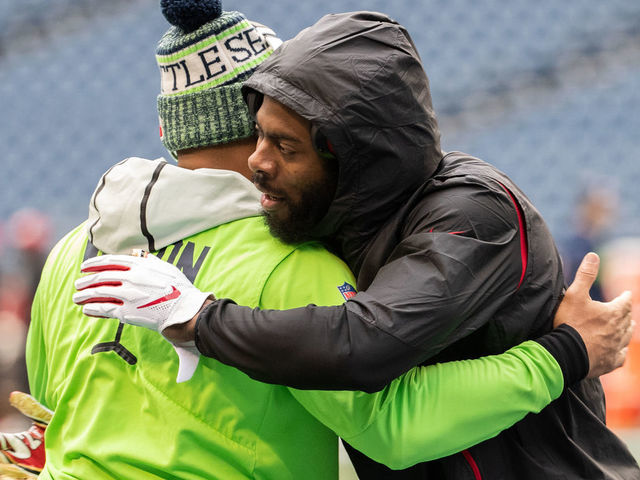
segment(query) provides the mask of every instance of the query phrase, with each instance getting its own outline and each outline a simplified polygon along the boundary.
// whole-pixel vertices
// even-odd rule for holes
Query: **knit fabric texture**
[[[262,61],[269,57],[279,42],[272,31],[262,25],[251,22],[240,12],[223,12],[220,16],[189,32],[179,26],[172,26],[158,42],[156,58],[161,72],[161,93],[158,98],[158,110],[160,122],[160,133],[163,144],[175,157],[178,150],[215,145],[249,137],[254,133],[254,123],[242,98],[241,89],[242,82],[247,79]]]

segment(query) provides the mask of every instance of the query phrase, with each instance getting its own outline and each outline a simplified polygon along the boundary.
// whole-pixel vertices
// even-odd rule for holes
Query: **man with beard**
[[[137,305],[128,318],[143,321],[146,312],[194,316],[207,296],[190,285],[189,278],[202,290],[214,289],[251,306],[281,309],[310,304],[337,304],[353,292],[353,278],[345,264],[314,241],[289,246],[272,238],[259,215],[259,192],[251,185],[247,159],[256,147],[255,128],[241,94],[241,83],[272,51],[273,33],[236,12],[221,12],[219,3],[208,4],[204,11],[192,2],[163,1],[164,14],[174,25],[157,44],[163,89],[158,101],[164,144],[178,159],[177,167],[162,160],[126,159],[105,172],[90,203],[90,220],[65,236],[49,255],[35,299],[27,349],[31,392],[27,407],[16,404],[38,423],[26,433],[0,435],[1,474],[47,478],[190,479],[213,478],[337,478],[337,431],[368,453],[393,464],[443,455],[490,437],[531,411],[538,411],[561,393],[563,380],[582,371],[565,360],[563,350],[575,348],[572,339],[552,334],[544,342],[525,342],[502,356],[414,369],[376,393],[299,391],[256,381],[210,358],[200,359],[188,343],[177,346],[182,362],[178,362],[170,344],[155,333],[107,320],[89,321],[69,299],[82,261],[99,250],[115,253],[145,247],[184,271],[154,257],[123,257],[130,266],[142,261],[154,268],[136,280],[142,289],[127,290],[129,294],[155,297]],[[310,188],[309,178],[322,185],[336,175],[317,162],[306,162],[301,192]],[[213,60],[224,64],[209,84],[202,86],[197,73],[213,73]],[[474,405],[457,413],[451,405],[468,400]],[[616,342],[606,362],[614,367],[619,347]],[[95,288],[96,276],[77,281],[90,289]],[[157,292],[168,278],[172,285],[168,292]],[[87,261],[85,271],[101,270]],[[42,437],[46,428],[46,465]],[[186,111],[197,111],[199,115],[182,115]],[[509,391],[508,402],[499,391]]]
[[[151,282],[153,269],[148,260],[108,256],[87,261],[85,268],[106,270],[78,286],[97,285],[77,294],[76,301],[84,303],[85,314],[112,317],[158,330],[174,342],[195,341],[199,352],[245,371],[255,379],[305,388],[377,390],[412,366],[498,353],[521,342],[550,332],[557,307],[559,315],[586,298],[569,291],[561,304],[564,288],[560,263],[553,240],[538,212],[510,178],[482,161],[459,152],[442,153],[426,75],[408,32],[390,18],[370,11],[327,16],[286,43],[245,82],[245,98],[257,121],[258,143],[249,160],[270,232],[291,243],[320,238],[343,258],[356,275],[358,291],[344,291],[345,305],[333,307],[310,306],[286,311],[250,309],[223,298],[208,301],[197,317],[178,315],[180,300],[175,298],[168,313],[141,315],[136,309],[154,295],[129,295],[134,277],[138,286]],[[594,364],[600,339],[585,346],[571,326],[562,326],[539,341],[550,349],[560,336],[572,346],[562,348],[565,392],[538,415],[530,415],[500,434],[463,452],[395,473],[351,449],[352,459],[361,478],[612,478],[638,478],[640,470],[625,446],[604,424],[604,396],[597,376],[606,371]],[[628,295],[611,304],[588,303],[589,317],[628,304]],[[581,364],[592,378],[579,381],[567,372],[579,370]],[[391,465],[399,469],[421,460],[417,457]],[[308,407],[315,415],[328,414],[319,405]],[[155,293],[171,291],[170,279]]]

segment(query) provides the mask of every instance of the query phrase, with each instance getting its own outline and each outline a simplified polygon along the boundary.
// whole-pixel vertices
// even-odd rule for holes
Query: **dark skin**
[[[255,150],[248,158],[248,165],[254,176],[254,184],[263,194],[261,201],[262,208],[274,222],[286,223],[291,219],[293,205],[303,200],[305,190],[330,190],[330,197],[325,204],[327,209],[335,189],[335,179],[328,177],[325,166],[312,144],[310,134],[311,126],[310,122],[280,103],[265,97],[256,119],[258,138]]]
[[[229,143],[206,147],[194,148],[177,152],[178,162],[178,166],[184,168],[192,170],[200,168],[211,168],[235,171],[241,174],[251,181],[252,173],[247,163],[247,158],[255,151],[256,143],[256,138],[252,136],[248,138]]]

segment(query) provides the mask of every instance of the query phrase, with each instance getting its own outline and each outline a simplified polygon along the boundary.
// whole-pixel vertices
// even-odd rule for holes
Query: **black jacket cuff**
[[[211,348],[212,342],[208,341],[208,337],[213,336],[211,330],[206,328],[201,328],[201,321],[206,323],[207,318],[214,316],[210,311],[219,307],[220,299],[214,299],[214,301],[205,307],[200,313],[196,321],[194,333],[194,339],[196,347],[202,355],[209,357],[216,358],[215,353]],[[235,303],[229,300],[224,300],[230,303]]]
[[[564,383],[565,387],[573,384],[583,379],[587,376],[589,369],[589,360],[587,350],[582,338],[576,329],[566,324],[562,324],[550,332],[535,340],[550,352],[558,363],[563,373]]]

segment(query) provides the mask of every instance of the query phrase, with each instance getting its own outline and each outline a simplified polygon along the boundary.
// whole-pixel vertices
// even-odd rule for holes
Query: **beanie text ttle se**
[[[162,142],[175,157],[178,150],[215,145],[249,137],[254,133],[254,124],[241,95],[241,83],[248,78],[259,64],[266,59],[281,42],[271,30],[264,26],[247,20],[243,14],[238,12],[223,12],[219,0],[161,0],[163,16],[173,25],[158,42],[156,59],[161,73],[161,93],[158,98],[158,109]]]

